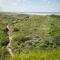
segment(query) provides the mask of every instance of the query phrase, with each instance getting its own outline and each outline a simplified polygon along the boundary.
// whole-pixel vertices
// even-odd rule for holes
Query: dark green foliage
[[[20,41],[23,42],[33,39],[30,37],[22,37]]]
[[[7,46],[9,42],[9,40],[5,40],[0,42],[1,46]]]
[[[58,15],[51,14],[53,15],[49,15],[53,18],[60,18],[60,16]]]
[[[53,43],[54,43],[58,46],[60,46],[60,36],[56,36],[53,41]]]
[[[3,29],[4,32],[8,32],[9,31],[8,28]]]
[[[18,28],[14,28],[14,31],[12,32],[18,32],[20,30]]]

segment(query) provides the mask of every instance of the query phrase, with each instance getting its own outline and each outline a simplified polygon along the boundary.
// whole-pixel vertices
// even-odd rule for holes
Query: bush
[[[60,46],[60,36],[56,36],[56,38],[55,36],[53,41],[55,45]]]
[[[9,42],[9,40],[4,40],[0,42],[1,46],[7,46]]]
[[[14,32],[18,32],[20,30],[18,28],[14,28]]]

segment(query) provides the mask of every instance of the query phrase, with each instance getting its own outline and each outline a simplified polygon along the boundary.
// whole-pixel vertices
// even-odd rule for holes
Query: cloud
[[[59,11],[59,8],[60,4],[54,3],[50,0],[35,0],[37,1],[33,0],[0,0],[0,7],[2,7],[2,10],[5,11],[11,11],[24,12],[39,12],[44,11],[42,12],[47,11],[56,11],[58,9]],[[56,8],[57,8],[57,9],[56,10]]]

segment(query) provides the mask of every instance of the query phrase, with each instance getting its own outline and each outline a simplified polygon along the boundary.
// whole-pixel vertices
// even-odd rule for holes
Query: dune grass
[[[60,60],[60,50],[58,49],[59,50],[55,49],[53,50],[47,50],[43,51],[45,50],[35,51],[31,53],[25,54],[16,55],[13,57],[8,57],[4,60]]]

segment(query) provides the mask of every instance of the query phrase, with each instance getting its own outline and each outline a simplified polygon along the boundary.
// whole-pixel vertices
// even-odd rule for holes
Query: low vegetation
[[[59,55],[60,51],[59,53],[60,47],[60,16],[56,15],[48,15],[44,16],[38,15],[29,15],[23,14],[7,13],[0,13],[0,60],[59,60],[60,58],[60,53]],[[12,36],[11,47],[12,50],[14,55],[15,55],[14,57],[10,57],[10,54],[9,53],[7,49],[7,46],[10,41],[9,40],[9,35],[7,33],[9,32],[10,35]],[[9,26],[9,30],[8,31],[7,26]],[[9,56],[8,58],[5,57]],[[9,31],[10,29],[10,32]]]
[[[9,57],[5,60],[60,60],[60,53],[59,55],[60,51],[60,50],[59,50],[53,49],[55,50],[51,50],[47,51],[49,50],[43,51],[45,50],[40,51],[42,50],[38,51],[35,51],[31,53],[25,54],[16,55],[13,57]]]

